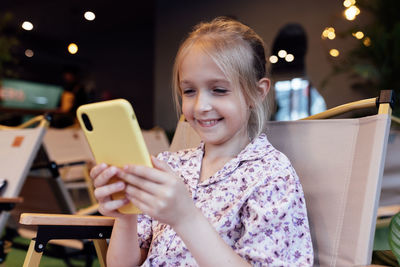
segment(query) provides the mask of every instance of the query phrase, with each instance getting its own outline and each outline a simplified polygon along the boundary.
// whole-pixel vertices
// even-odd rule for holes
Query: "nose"
[[[207,95],[206,93],[200,92],[199,92],[196,97],[195,108],[197,112],[206,112],[211,110],[212,109],[211,100]]]

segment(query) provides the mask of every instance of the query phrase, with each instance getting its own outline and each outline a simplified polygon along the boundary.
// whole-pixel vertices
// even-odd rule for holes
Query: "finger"
[[[120,171],[122,172],[118,173],[118,177],[122,179],[127,183],[135,187],[152,195],[157,195],[161,192],[163,187],[159,184],[145,178],[128,173]]]
[[[118,169],[114,166],[112,166],[105,169],[94,179],[93,184],[96,188],[104,185],[108,183],[110,179],[118,173]]]
[[[153,162],[153,167],[159,170],[170,173],[170,174],[174,174],[174,173],[171,169],[169,165],[164,161],[160,160],[153,156],[151,156],[152,164]]]
[[[158,201],[157,200],[154,196],[146,191],[138,189],[139,188],[129,185],[128,185],[125,190],[127,197],[133,197],[136,199],[140,200],[141,202],[148,203],[148,206],[153,206],[151,205]]]
[[[145,166],[133,165],[127,165],[122,169],[126,172],[143,178],[152,182],[161,184],[167,182],[168,179],[166,178],[165,174],[166,173],[155,168],[150,168]]]
[[[130,195],[127,195],[128,200],[135,206],[141,210],[144,213],[151,216],[152,214],[153,216],[153,207],[149,205],[149,203],[142,201],[134,196]]]
[[[100,200],[107,197],[110,197],[110,195],[121,191],[125,189],[126,186],[124,182],[120,181],[118,182],[96,188],[94,191],[94,196],[95,194],[96,199]]]
[[[123,199],[114,200],[106,202],[101,205],[103,211],[107,211],[109,212],[114,211],[129,203],[130,202],[129,199],[125,198]]]
[[[95,165],[90,171],[90,174],[89,174],[91,178],[95,179],[105,168],[106,170],[107,164],[103,163]]]

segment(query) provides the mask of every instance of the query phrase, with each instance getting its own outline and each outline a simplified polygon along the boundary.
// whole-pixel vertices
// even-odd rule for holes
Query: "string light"
[[[25,52],[25,56],[30,58],[34,56],[34,52],[30,49],[26,49]]]
[[[338,57],[340,53],[339,52],[337,49],[331,49],[329,52],[329,54],[333,57]]]
[[[273,64],[277,63],[278,61],[278,57],[275,55],[273,55],[269,57],[269,61]]]
[[[32,23],[28,21],[25,21],[23,22],[21,27],[25,30],[27,31],[31,31],[33,29],[33,25]]]
[[[294,59],[294,55],[290,54],[288,54],[285,56],[285,60],[288,62],[292,62]]]
[[[68,46],[68,52],[71,54],[76,54],[78,51],[78,46],[74,43],[70,43]]]
[[[360,40],[364,37],[364,33],[362,31],[358,31],[354,33],[351,34],[355,37],[355,38]]]
[[[96,17],[94,13],[90,11],[86,11],[84,14],[84,18],[89,21],[93,21],[95,18]]]
[[[364,41],[363,39],[363,44],[368,47],[371,46],[371,39],[369,37],[365,37]]]
[[[278,56],[281,58],[285,58],[287,54],[287,51],[283,50],[281,50],[278,52]]]
[[[335,33],[335,29],[332,27],[326,27],[322,33],[321,37],[322,39],[326,39],[327,38],[331,40],[335,39],[336,35]]]
[[[348,20],[353,20],[357,17],[356,16],[360,14],[360,10],[357,6],[353,5],[354,6],[351,6],[344,11],[345,18]]]
[[[343,5],[347,8],[353,5],[355,5],[356,1],[354,0],[345,0],[343,3]]]

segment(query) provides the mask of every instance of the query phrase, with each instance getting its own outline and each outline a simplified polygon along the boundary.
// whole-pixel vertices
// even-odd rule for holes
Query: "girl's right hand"
[[[104,163],[97,165],[90,170],[90,176],[93,180],[93,184],[95,188],[94,194],[99,204],[99,211],[102,215],[120,218],[128,216],[118,212],[118,208],[119,208],[130,202],[127,198],[123,199],[114,200],[110,197],[114,193],[125,190],[126,185],[123,181],[119,181],[114,183],[109,183],[109,180],[113,177],[118,174],[119,170],[116,166],[109,166]]]

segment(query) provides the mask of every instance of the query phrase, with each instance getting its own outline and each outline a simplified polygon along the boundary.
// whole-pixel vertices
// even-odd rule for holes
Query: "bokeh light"
[[[345,10],[344,14],[346,19],[349,20],[354,20],[359,13],[360,15],[360,10],[357,6],[353,5],[354,6],[351,6]]]
[[[285,58],[287,54],[287,51],[283,50],[279,50],[278,52],[278,56],[281,58]]]
[[[343,5],[347,8],[353,5],[355,5],[356,1],[354,0],[345,0],[343,3]]]
[[[30,49],[26,49],[25,52],[25,56],[30,58],[34,56],[34,52]]]
[[[84,18],[89,21],[93,21],[95,18],[96,17],[94,13],[90,11],[86,11],[84,14]]]
[[[290,54],[288,54],[285,56],[285,60],[288,62],[292,62],[294,59],[294,55]]]
[[[362,31],[358,31],[354,33],[351,34],[355,37],[355,38],[360,40],[364,37],[364,33]]]
[[[371,46],[371,39],[369,37],[365,37],[363,41],[363,44],[368,47]]]
[[[78,51],[78,46],[74,43],[70,43],[68,46],[68,52],[71,54],[76,54]]]
[[[340,53],[339,52],[337,49],[331,49],[329,52],[329,54],[333,57],[338,57]]]
[[[278,57],[275,55],[273,55],[269,57],[269,61],[273,64],[277,63],[278,61]]]
[[[33,25],[32,23],[28,21],[25,21],[23,22],[21,27],[25,30],[30,31],[33,29]]]

